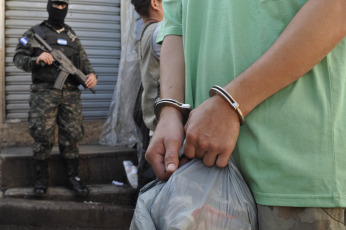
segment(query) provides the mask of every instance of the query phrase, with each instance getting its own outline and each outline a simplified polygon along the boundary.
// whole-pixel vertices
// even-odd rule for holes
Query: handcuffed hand
[[[224,99],[217,95],[205,101],[190,113],[190,117],[185,127],[185,135],[186,135],[184,151],[185,156],[189,158],[197,158],[202,159],[204,164],[207,166],[212,166],[216,164],[219,167],[223,167],[227,166],[230,157],[235,147],[238,138],[240,127],[239,119],[236,113]]]
[[[188,161],[188,159],[184,157],[179,159],[178,152],[182,145],[184,138],[184,131],[182,121],[182,116],[178,110],[174,108],[169,106],[165,106],[161,111],[160,115],[160,119],[150,143],[146,153],[145,157],[149,164],[151,164],[156,175],[160,180],[168,180],[172,173],[180,166]]]

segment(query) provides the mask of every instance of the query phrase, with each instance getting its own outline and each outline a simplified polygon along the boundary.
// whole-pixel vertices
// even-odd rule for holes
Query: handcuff
[[[159,120],[161,109],[165,106],[169,106],[173,107],[179,111],[182,115],[183,119],[183,123],[184,125],[187,121],[190,113],[192,109],[190,105],[179,102],[173,99],[162,99],[155,103],[154,110],[155,115],[158,120]]]
[[[239,107],[239,105],[227,91],[221,87],[216,85],[215,85],[209,90],[209,94],[211,98],[217,94],[227,101],[231,107],[236,113],[239,119],[240,125],[243,125],[245,120],[243,115]]]

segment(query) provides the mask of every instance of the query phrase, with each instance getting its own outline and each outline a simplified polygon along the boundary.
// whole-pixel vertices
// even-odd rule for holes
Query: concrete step
[[[47,194],[42,198],[37,198],[33,195],[34,171],[31,148],[4,148],[0,155],[0,230],[70,230],[96,230],[111,229],[118,230],[129,229],[134,210],[137,197],[137,190],[132,188],[128,183],[123,163],[127,159],[137,165],[137,153],[135,149],[124,147],[117,147],[97,145],[82,145],[80,149],[80,156],[79,175],[90,190],[90,195],[86,198],[78,198],[74,196],[73,192],[65,187],[66,181],[66,175],[65,168],[57,147],[53,148],[49,165],[50,180]],[[112,181],[124,182],[122,186],[112,184]]]
[[[134,210],[133,206],[109,204],[94,202],[57,201],[43,200],[20,199],[14,198],[0,198],[0,229],[5,230],[37,230],[41,229],[50,230],[68,230],[70,229],[77,230],[81,229],[86,230],[100,230],[107,229],[122,230],[129,229]]]
[[[73,191],[65,187],[48,187],[47,194],[40,198],[35,197],[33,193],[33,187],[21,188],[11,188],[6,190],[2,192],[2,197],[7,198],[35,199],[43,200],[58,201],[68,201],[89,202],[106,203],[110,204],[123,205],[129,205],[134,206],[137,198],[137,190],[128,185],[120,186],[109,184],[93,184],[88,186],[90,193],[88,197],[83,198],[79,198],[74,195]]]
[[[85,184],[111,184],[113,180],[126,183],[127,181],[126,175],[123,164],[123,161],[127,160],[131,161],[135,164],[137,164],[137,153],[135,149],[118,146],[88,145],[80,146],[80,156],[79,175]],[[0,186],[2,190],[10,188],[27,187],[31,187],[34,182],[34,172],[32,156],[32,149],[29,147],[7,147],[9,148],[4,148],[0,154]],[[50,186],[64,186],[66,183],[66,174],[64,164],[57,147],[54,147],[49,162]]]

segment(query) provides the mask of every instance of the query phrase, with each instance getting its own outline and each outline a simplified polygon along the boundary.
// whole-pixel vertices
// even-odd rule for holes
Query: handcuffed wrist
[[[189,104],[185,104],[172,99],[162,99],[155,103],[154,110],[154,112],[158,120],[159,120],[161,109],[165,106],[169,106],[173,107],[179,111],[182,115],[183,120],[183,124],[185,124],[188,119],[190,113],[192,109],[190,105]]]
[[[209,91],[209,93],[210,97],[211,97],[217,94],[219,95],[227,101],[230,105],[232,109],[236,112],[239,119],[240,125],[243,125],[244,121],[244,117],[239,107],[239,105],[228,92],[221,87],[216,85],[214,85]]]

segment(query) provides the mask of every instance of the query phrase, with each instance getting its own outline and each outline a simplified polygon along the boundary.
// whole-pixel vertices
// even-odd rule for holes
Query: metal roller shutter
[[[98,84],[95,88],[97,94],[93,94],[88,90],[82,88],[83,113],[84,119],[102,119],[107,117],[115,86],[118,74],[118,68],[120,60],[121,46],[120,0],[71,0],[67,17],[65,22],[71,26],[80,38],[82,43],[85,48],[91,63],[99,77]],[[5,3],[5,43],[6,47],[5,56],[5,70],[6,110],[6,120],[19,119],[25,122],[28,117],[29,103],[29,87],[31,83],[31,78],[30,73],[27,73],[15,67],[12,61],[15,48],[18,42],[18,38],[28,29],[32,26],[39,23],[43,20],[47,19],[48,15],[46,11],[47,0],[24,1],[8,0]]]

